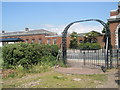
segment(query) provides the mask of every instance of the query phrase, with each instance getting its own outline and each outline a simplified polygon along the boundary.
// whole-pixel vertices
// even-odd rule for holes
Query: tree
[[[70,48],[72,49],[76,49],[78,46],[78,36],[76,32],[72,32],[72,34],[70,36],[71,40],[70,38]]]
[[[103,28],[102,33],[105,33],[106,32],[105,28]],[[109,26],[109,22],[107,22],[108,28]]]
[[[96,37],[100,36],[101,34],[100,33],[95,31],[93,31],[86,33],[84,36],[84,42],[86,43],[87,42],[92,43],[96,43],[97,41]]]

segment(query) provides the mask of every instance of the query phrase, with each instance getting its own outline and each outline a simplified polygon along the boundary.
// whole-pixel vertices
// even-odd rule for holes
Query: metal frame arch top
[[[88,19],[86,20],[75,21],[67,25],[62,33],[62,55],[63,63],[66,64],[67,63],[66,59],[67,61],[67,54],[66,49],[67,51],[66,43],[66,39],[68,30],[70,27],[72,25],[76,23],[83,22],[92,21],[96,21],[103,25],[106,31],[105,36],[106,36],[106,40],[109,40],[105,42],[109,42],[104,44],[106,45],[106,50],[107,51],[106,54],[108,54],[108,50],[110,50],[111,46],[110,48],[111,44],[110,34],[110,30],[107,24],[101,20],[97,19]],[[106,55],[107,57],[106,56],[107,68],[108,66],[108,55]],[[108,45],[107,46],[107,44],[108,44]]]

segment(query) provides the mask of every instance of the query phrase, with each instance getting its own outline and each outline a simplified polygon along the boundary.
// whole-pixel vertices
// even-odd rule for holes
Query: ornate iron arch
[[[108,60],[108,53],[109,49],[111,54],[111,47],[112,49],[111,44],[110,31],[110,30],[107,24],[101,20],[97,19],[88,19],[86,20],[82,20],[73,22],[67,25],[62,33],[62,55],[63,63],[66,64],[67,62],[67,53],[66,49],[67,51],[66,43],[66,39],[68,30],[70,27],[72,25],[76,23],[90,21],[96,21],[102,24],[104,27],[106,31],[105,35],[106,41],[105,39],[105,44],[106,54],[105,65],[108,69],[109,68],[109,61],[110,63],[111,65],[110,66],[112,66],[112,61],[110,57],[110,60]]]

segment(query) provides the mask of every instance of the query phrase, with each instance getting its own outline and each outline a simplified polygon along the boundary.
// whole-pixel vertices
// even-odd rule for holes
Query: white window
[[[0,42],[0,47],[2,47],[2,42]]]
[[[51,40],[49,38],[47,41],[47,44],[50,44]]]
[[[41,38],[40,40],[39,38],[38,43],[41,44],[42,42]]]
[[[56,44],[57,43],[57,39],[53,39],[53,44]]]
[[[31,43],[34,43],[35,42],[35,38],[34,40],[33,38]]]
[[[16,42],[8,42],[8,44],[14,44]]]
[[[25,42],[28,43],[28,39],[26,39]]]

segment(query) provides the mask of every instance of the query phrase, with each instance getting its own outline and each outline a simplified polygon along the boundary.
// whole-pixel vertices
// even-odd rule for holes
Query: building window
[[[42,42],[41,38],[40,40],[39,38],[38,43],[41,44]]]
[[[83,40],[79,40],[79,43],[83,43]]]
[[[28,39],[26,39],[25,42],[28,43]]]
[[[56,44],[57,43],[57,39],[53,39],[53,44]]]
[[[34,43],[35,41],[35,39],[32,39],[31,43]]]
[[[50,44],[51,40],[49,38],[47,41],[47,44]]]
[[[93,39],[95,40],[91,40],[91,43],[97,43],[97,39]]]

